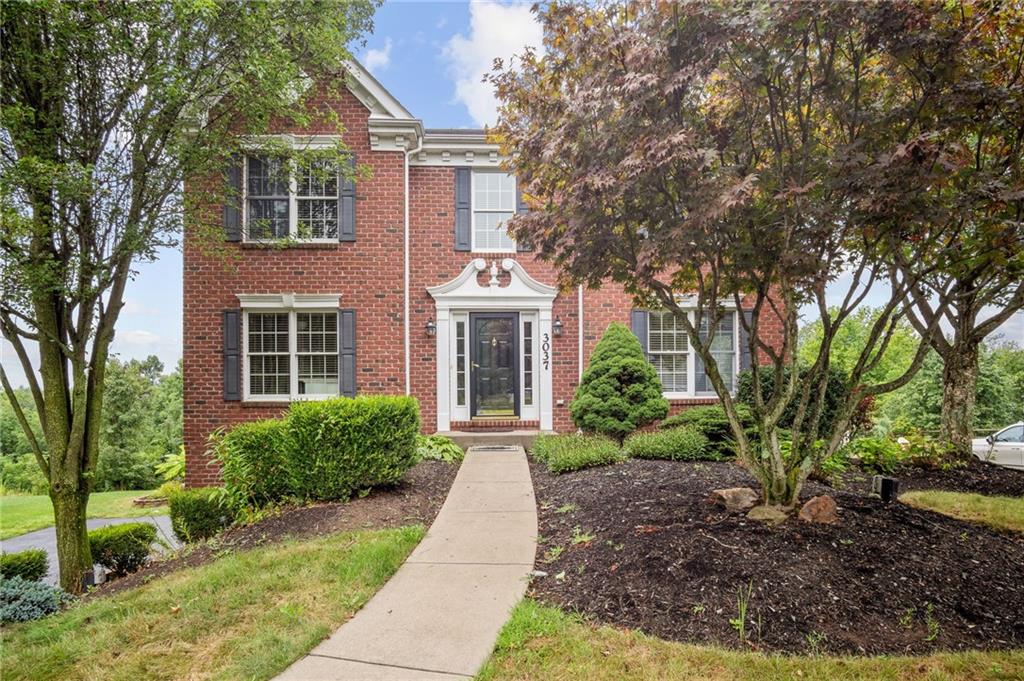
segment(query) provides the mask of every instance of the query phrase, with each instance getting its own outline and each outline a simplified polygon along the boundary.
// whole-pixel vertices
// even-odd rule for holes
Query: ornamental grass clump
[[[617,442],[610,438],[598,435],[573,434],[559,435],[542,434],[536,438],[531,448],[534,458],[545,465],[550,472],[558,474],[598,466],[622,462],[625,458]]]

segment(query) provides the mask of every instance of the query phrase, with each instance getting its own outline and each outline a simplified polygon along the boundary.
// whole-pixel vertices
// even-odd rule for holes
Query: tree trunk
[[[944,359],[943,380],[943,393],[940,437],[943,443],[948,444],[952,455],[963,460],[969,459],[972,454],[971,444],[978,368],[979,344],[967,339],[957,339]]]
[[[81,593],[83,586],[83,574],[92,568],[92,559],[87,536],[86,513],[89,495],[87,491],[58,492],[51,490],[50,495],[54,510],[57,549],[61,588],[70,593]]]

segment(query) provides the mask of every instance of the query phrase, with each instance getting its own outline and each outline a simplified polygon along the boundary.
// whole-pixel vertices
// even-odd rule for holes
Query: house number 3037
[[[542,342],[541,346],[542,354],[542,361],[544,369],[547,370],[550,368],[550,338],[548,333],[544,333],[542,336]]]

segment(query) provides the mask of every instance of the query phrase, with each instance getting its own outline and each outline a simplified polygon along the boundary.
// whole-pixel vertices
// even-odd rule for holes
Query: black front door
[[[475,313],[470,315],[471,339],[471,417],[515,417],[519,414],[518,379],[518,313]]]

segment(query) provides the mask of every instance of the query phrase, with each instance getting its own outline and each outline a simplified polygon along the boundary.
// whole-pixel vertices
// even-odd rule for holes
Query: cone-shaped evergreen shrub
[[[636,429],[665,417],[668,411],[668,402],[662,397],[662,386],[654,368],[645,357],[640,343],[628,327],[618,323],[611,323],[595,349],[575,394],[570,411],[575,424],[585,431],[602,433],[622,441],[627,435]]]

